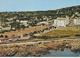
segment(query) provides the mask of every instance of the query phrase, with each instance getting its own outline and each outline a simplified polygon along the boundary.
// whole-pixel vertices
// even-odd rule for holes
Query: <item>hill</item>
[[[71,15],[76,13],[76,12],[80,13],[80,5],[75,6],[69,7],[53,10],[43,11],[27,11],[15,12],[0,12],[0,17],[4,17],[4,18],[18,16],[18,17],[31,16],[44,16],[42,15],[47,16],[53,16],[54,18],[58,16],[63,16],[64,17],[66,15],[71,16]]]

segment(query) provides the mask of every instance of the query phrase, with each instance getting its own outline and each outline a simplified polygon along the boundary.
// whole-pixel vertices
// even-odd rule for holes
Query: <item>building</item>
[[[27,27],[28,25],[28,21],[24,20],[22,20],[20,21],[21,25],[23,25]]]
[[[37,23],[37,25],[46,25],[50,24],[46,21],[41,22]]]
[[[76,19],[74,19],[74,25],[80,25],[80,19],[78,18]]]
[[[2,30],[3,31],[7,31],[11,30],[11,26],[5,26],[7,27],[3,27]]]
[[[58,19],[54,19],[54,21],[53,26],[56,27],[67,27],[65,26],[69,23],[69,19],[67,18],[56,18]]]

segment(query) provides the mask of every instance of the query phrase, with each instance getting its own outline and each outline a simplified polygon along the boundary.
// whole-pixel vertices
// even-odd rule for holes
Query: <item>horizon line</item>
[[[1,12],[31,12],[35,11],[33,12],[40,11],[48,11],[61,9],[66,8],[78,6],[80,6],[80,5],[71,5],[73,6],[69,6],[57,8],[53,9],[43,10],[20,10],[16,11],[18,10],[14,10],[6,11],[8,10],[4,11],[0,11]]]

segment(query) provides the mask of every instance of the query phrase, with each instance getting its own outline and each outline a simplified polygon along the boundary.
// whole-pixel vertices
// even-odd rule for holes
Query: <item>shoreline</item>
[[[36,43],[32,42],[32,44],[27,42],[27,43],[23,43],[22,45],[21,43],[16,43],[16,44],[15,43],[14,44],[12,43],[12,45],[10,44],[8,45],[7,44],[2,44],[0,45],[0,56],[40,56],[43,55],[49,52],[49,50],[62,50],[66,48],[70,49],[71,51],[77,51],[77,50],[80,50],[80,40],[79,39],[58,39],[58,40],[51,40],[51,41],[42,41],[40,42],[40,41],[39,42],[35,42]],[[28,44],[27,43],[28,43]],[[34,44],[33,43],[34,43]],[[19,45],[18,45],[19,44]]]

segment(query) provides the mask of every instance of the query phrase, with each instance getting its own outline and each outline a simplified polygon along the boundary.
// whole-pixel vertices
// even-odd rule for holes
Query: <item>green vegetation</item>
[[[80,29],[75,28],[71,29],[69,28],[66,28],[62,29],[56,29],[44,34],[39,35],[42,36],[51,37],[55,38],[53,37],[57,38],[61,38],[74,36],[80,36]]]
[[[42,18],[42,16],[51,16],[52,18],[56,18],[56,17],[65,17],[66,15],[71,16],[77,12],[79,12],[80,13],[80,5],[77,6],[72,6],[72,7],[62,8],[62,9],[57,9],[57,10],[48,10],[48,11],[30,11],[30,12],[24,11],[24,12],[0,12],[0,17],[2,21],[5,21],[6,20],[6,18],[14,18],[15,19],[23,20],[23,18],[24,18],[24,20],[29,20],[30,21],[32,20],[33,21],[32,17],[37,17],[38,19],[41,19]],[[15,17],[15,18],[14,17]],[[25,17],[25,18],[24,17]],[[4,20],[3,20],[4,19]],[[34,19],[35,20],[35,19]]]

